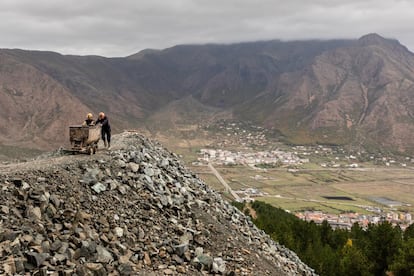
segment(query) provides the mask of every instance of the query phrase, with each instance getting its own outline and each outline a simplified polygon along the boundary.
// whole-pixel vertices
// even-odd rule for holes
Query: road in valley
[[[223,186],[225,187],[226,191],[230,193],[235,199],[237,201],[241,201],[241,199],[238,194],[235,193],[232,189],[222,177],[219,173],[213,166],[211,163],[208,163],[208,166],[212,172]]]

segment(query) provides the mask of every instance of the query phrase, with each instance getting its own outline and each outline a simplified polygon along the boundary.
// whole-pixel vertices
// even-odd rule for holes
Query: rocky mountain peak
[[[370,33],[359,38],[358,40],[358,44],[362,46],[369,46],[373,45],[384,46],[402,46],[399,42],[398,40],[385,38],[376,33]]]
[[[313,271],[300,261],[294,253],[272,241],[269,237],[255,227],[249,218],[225,201],[192,173],[185,168],[175,154],[170,153],[160,145],[135,133],[125,133],[114,136],[112,152],[99,152],[94,156],[72,156],[44,157],[29,163],[0,166],[0,181],[2,189],[0,196],[0,274],[5,275],[25,274],[38,275],[203,275],[210,274],[233,275],[314,275]]]

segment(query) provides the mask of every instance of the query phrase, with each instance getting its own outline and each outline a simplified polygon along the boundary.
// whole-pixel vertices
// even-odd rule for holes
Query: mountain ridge
[[[99,112],[104,110],[110,117],[116,131],[128,128],[136,128],[147,124],[173,102],[177,103],[190,96],[208,109],[213,108],[220,112],[231,113],[234,118],[252,121],[258,124],[277,129],[292,143],[364,144],[402,152],[414,152],[414,143],[408,140],[414,124],[412,112],[413,107],[414,55],[396,40],[384,38],[377,34],[369,34],[357,40],[319,40],[283,42],[278,40],[231,44],[180,45],[162,50],[144,50],[124,58],[109,58],[94,56],[73,56],[44,52],[1,49],[1,53],[13,58],[15,63],[31,65],[38,73],[49,76],[49,81],[57,83],[72,94],[74,99],[66,99],[74,106],[83,106],[69,116],[73,123],[82,121],[85,111]],[[40,148],[50,144],[50,148],[65,141],[62,135],[54,141],[43,136],[34,146]],[[7,93],[3,86],[0,92],[0,100]],[[2,134],[4,141],[12,141],[9,136]],[[37,132],[47,131],[47,126]],[[21,108],[17,101],[15,109]],[[14,113],[13,118],[22,119]],[[27,141],[18,144],[31,144]]]

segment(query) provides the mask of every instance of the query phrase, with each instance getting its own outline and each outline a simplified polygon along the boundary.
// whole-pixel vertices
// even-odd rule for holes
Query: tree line
[[[342,229],[334,229],[325,221],[319,225],[313,222],[304,221],[281,209],[259,201],[254,201],[250,207],[254,209],[256,214],[252,220],[258,228],[262,229],[274,240],[295,252],[301,260],[314,269],[320,275],[390,275],[414,275],[414,223],[403,232],[399,226],[394,227],[391,223],[386,221],[376,224],[369,224],[365,230],[357,223],[353,224],[350,230]],[[234,203],[235,206],[249,215],[250,211],[244,203]]]

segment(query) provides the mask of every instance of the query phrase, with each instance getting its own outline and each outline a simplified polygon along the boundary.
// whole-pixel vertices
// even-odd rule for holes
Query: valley
[[[287,41],[276,40],[229,44],[179,45],[157,51],[143,51],[126,57],[110,58],[95,56],[73,56],[50,52],[0,48],[0,162],[24,161],[41,153],[65,147],[68,141],[68,126],[82,122],[86,113],[104,111],[108,114],[114,134],[131,129],[163,143],[168,149],[181,155],[185,162],[209,184],[231,200],[234,196],[256,198],[293,212],[316,211],[334,215],[350,212],[378,216],[380,220],[389,217],[402,217],[413,211],[412,186],[414,182],[413,158],[414,106],[414,54],[396,40],[382,37],[377,34],[367,34],[358,39]]]
[[[326,219],[334,224],[342,223],[349,228],[355,220],[363,224],[388,220],[405,228],[411,221],[411,216],[414,212],[414,200],[412,196],[414,189],[414,159],[410,156],[405,156],[384,151],[369,152],[360,147],[324,145],[289,145],[283,142],[283,138],[276,133],[250,123],[228,120],[221,120],[215,123],[171,130],[169,135],[157,135],[153,138],[158,139],[171,150],[181,155],[191,170],[195,172],[209,185],[230,200],[235,200],[234,194],[244,200],[260,200],[289,211],[304,219],[310,219],[321,222]],[[230,190],[219,180],[208,166],[213,166],[228,185]]]

